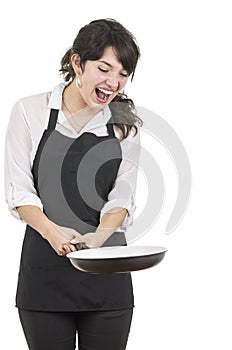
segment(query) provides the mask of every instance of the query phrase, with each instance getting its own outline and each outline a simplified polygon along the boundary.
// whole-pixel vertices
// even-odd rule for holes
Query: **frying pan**
[[[95,273],[124,273],[146,269],[154,266],[163,260],[165,254],[167,249],[163,247],[153,246],[117,246],[105,247],[90,249],[83,243],[76,244],[78,250],[67,254],[67,256],[74,267],[84,272]]]

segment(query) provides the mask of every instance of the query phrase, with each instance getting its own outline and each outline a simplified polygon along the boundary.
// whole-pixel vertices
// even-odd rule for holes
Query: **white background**
[[[71,45],[80,27],[94,19],[110,17],[118,20],[135,34],[141,48],[142,56],[133,83],[127,91],[137,104],[153,111],[162,117],[175,129],[187,150],[191,164],[193,180],[191,201],[183,220],[173,233],[167,236],[163,233],[175,201],[177,182],[175,170],[169,157],[159,144],[150,145],[162,168],[166,187],[166,200],[162,214],[154,227],[137,244],[163,245],[169,249],[165,259],[155,268],[133,273],[136,306],[127,350],[152,349],[204,350],[212,348],[230,350],[232,345],[230,324],[231,318],[231,248],[230,244],[231,228],[231,128],[230,124],[231,114],[232,66],[231,37],[232,29],[230,1],[182,0],[104,2],[100,1],[61,1],[51,2],[43,0],[36,2],[27,0],[13,1],[8,0],[1,10],[1,139],[1,163],[3,168],[4,135],[12,106],[18,98],[50,90],[62,80],[58,76],[59,62],[66,49]],[[1,295],[0,299],[1,329],[1,342],[5,349],[27,349],[14,304],[18,269],[24,226],[9,214],[3,196],[1,196]],[[146,184],[140,175],[137,198],[139,213],[142,209]],[[4,176],[1,171],[1,184]]]

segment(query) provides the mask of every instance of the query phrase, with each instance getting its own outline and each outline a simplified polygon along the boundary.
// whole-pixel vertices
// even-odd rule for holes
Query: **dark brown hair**
[[[72,82],[76,76],[71,63],[71,56],[74,54],[78,54],[80,58],[80,64],[83,70],[86,60],[99,60],[103,55],[106,48],[111,47],[114,49],[119,61],[131,77],[132,81],[140,53],[139,48],[133,35],[128,30],[115,20],[111,19],[102,19],[93,21],[81,28],[73,43],[73,46],[66,52],[61,61],[61,66],[60,71],[63,77],[66,82]],[[120,93],[109,104],[112,114],[111,122],[117,126],[122,131],[122,139],[126,138],[133,127],[136,135],[137,131],[137,125],[142,126],[142,121],[136,114],[135,106],[132,100],[128,98],[126,94]]]

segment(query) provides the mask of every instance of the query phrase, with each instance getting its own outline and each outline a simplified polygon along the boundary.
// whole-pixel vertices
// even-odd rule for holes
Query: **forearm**
[[[115,231],[119,227],[120,227],[124,220],[127,214],[127,210],[124,208],[114,208],[104,214],[98,227],[97,228],[96,233],[100,234],[104,240],[108,239]]]
[[[117,229],[123,222],[127,214],[127,210],[121,207],[117,207],[106,212],[103,216],[100,223],[97,228],[95,232],[89,232],[85,234],[82,236],[76,237],[69,242],[72,244],[76,244],[82,242],[83,242],[90,248],[97,248],[102,246],[105,242]]]
[[[30,226],[40,233],[43,238],[48,239],[48,237],[57,231],[56,227],[54,225],[47,217],[42,211],[39,207],[31,205],[25,205],[27,206],[23,206],[17,207],[17,210],[21,218]]]

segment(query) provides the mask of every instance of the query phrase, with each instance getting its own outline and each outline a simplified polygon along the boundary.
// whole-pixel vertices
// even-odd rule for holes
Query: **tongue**
[[[105,94],[104,93],[97,89],[97,94],[100,99],[104,100],[105,96]]]

